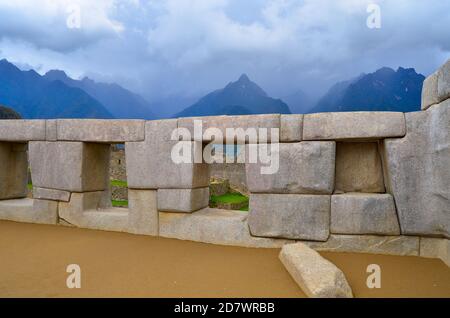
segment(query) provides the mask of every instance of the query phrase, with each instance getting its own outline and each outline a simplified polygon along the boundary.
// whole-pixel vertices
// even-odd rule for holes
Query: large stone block
[[[450,98],[450,58],[444,65],[439,68],[438,73],[438,98],[440,102]]]
[[[208,207],[209,203],[209,189],[207,186],[206,188],[188,189],[159,189],[157,194],[158,198],[158,210],[164,212],[184,212],[189,213]]]
[[[110,150],[110,146],[106,144],[102,144],[75,142],[30,142],[29,149],[31,170],[33,185],[37,187],[70,191],[75,192],[96,191],[105,190],[109,187],[108,183]]]
[[[144,134],[145,128],[144,130],[145,120],[111,120],[89,119],[61,119],[57,121],[57,138],[61,141],[78,141],[91,142],[118,143],[132,141],[143,141],[145,137]]]
[[[129,214],[128,209],[116,208],[110,208],[96,211],[89,210],[84,212],[78,224],[72,224],[82,228],[86,228],[96,230],[110,231],[119,232],[128,232],[128,224]]]
[[[103,205],[103,201],[104,191],[95,191],[97,192],[74,193],[71,194],[70,202],[59,202],[59,217],[68,223],[79,226],[81,222],[84,212],[90,210],[97,210],[106,207]]]
[[[26,142],[29,141],[42,141],[46,140],[46,124],[45,120],[0,120],[0,141]]]
[[[206,142],[208,142],[212,140],[211,136],[204,136],[203,133],[210,128],[215,128],[221,132],[224,142],[227,141],[226,134],[226,128],[237,129],[241,128],[244,132],[246,131],[250,134],[237,137],[229,138],[240,143],[253,143],[253,141],[248,138],[252,136],[251,130],[255,129],[256,134],[254,134],[259,141],[259,138],[263,138],[265,142],[269,141],[274,142],[278,142],[280,133],[280,114],[265,114],[263,115],[237,116],[214,116],[183,118],[178,118],[178,127],[189,131],[191,136],[191,140]],[[198,135],[194,134],[194,121],[201,121],[202,125],[202,129]],[[278,134],[272,138],[271,133],[272,128],[277,129]],[[263,129],[260,134],[258,129]]]
[[[71,192],[59,190],[51,189],[47,189],[43,188],[33,187],[33,198],[35,199],[39,199],[55,201],[61,201],[68,202],[70,199]]]
[[[316,250],[321,251],[341,252],[358,253],[380,254],[387,255],[419,256],[419,237],[409,236],[396,236],[352,235],[341,235],[331,234],[329,238],[326,242],[302,242]]]
[[[336,173],[335,192],[354,192],[385,193],[385,188],[384,183],[381,157],[378,150],[378,144],[371,142],[364,143],[356,142],[338,142],[336,148]]]
[[[432,105],[439,103],[438,90],[438,72],[435,72],[425,79],[422,90],[421,108],[422,110],[426,110],[428,108]]]
[[[185,148],[186,152],[181,152],[181,154],[191,153],[187,155],[191,163],[176,163],[172,158],[172,151],[179,141],[171,141],[172,132],[177,129],[177,120],[164,120],[160,121],[151,121],[146,123],[146,138],[144,142],[126,142],[126,160],[128,184],[129,188],[142,189],[175,188],[196,188],[209,186],[209,166],[204,163],[194,163],[194,155],[202,152],[202,146],[201,142],[181,142]],[[179,153],[175,148],[174,152]]]
[[[128,193],[129,201],[129,210],[128,231],[131,233],[136,234],[158,236],[159,232],[159,216],[157,206],[157,190],[136,190],[130,189]]]
[[[58,217],[58,202],[25,198],[26,199],[4,200],[0,200],[0,219],[18,222],[34,223],[39,224],[56,224]]]
[[[326,241],[329,235],[330,215],[330,195],[306,195],[284,194],[250,194],[250,209],[248,221],[251,235],[261,237],[276,237],[280,238],[304,240]]]
[[[5,142],[0,142],[0,200],[5,199],[22,198],[26,197],[28,192],[27,188],[28,168],[28,163],[27,148],[26,144],[21,144]]]
[[[331,198],[331,224],[330,231],[334,234],[366,234],[389,235],[400,235],[400,230],[399,226],[393,198],[390,194],[344,194],[342,195],[333,195]]]
[[[289,273],[307,296],[315,298],[353,298],[352,291],[342,271],[329,261],[324,258],[318,253],[304,244],[300,243],[288,244],[283,247],[280,253],[279,258]]]
[[[429,236],[441,236],[450,237],[450,112],[450,99],[440,104],[436,105],[424,112],[406,113],[407,132],[406,138],[385,140],[385,152],[387,171],[387,183],[389,190],[393,195],[396,203],[402,234]]]
[[[46,141],[57,141],[57,120],[55,119],[51,119],[53,120],[46,120]]]
[[[254,237],[250,235],[247,222],[248,212],[225,210],[206,208],[191,214],[182,213],[162,212],[159,213],[160,227],[160,236],[168,238],[172,238],[214,244],[235,246],[261,248],[280,248],[285,244],[293,241],[286,240]]]
[[[261,174],[261,168],[268,165],[260,161],[259,159],[257,163],[246,163],[246,169],[247,185],[250,192],[257,193],[288,193],[311,194],[332,194],[334,186],[335,162],[335,142],[301,142],[299,143],[279,144],[279,149],[272,150],[270,146],[266,147],[263,145],[248,145],[246,149],[252,151],[252,148],[258,148],[258,153],[268,151],[273,158],[279,158],[279,168],[277,172],[272,174]]]
[[[71,197],[69,202],[58,202],[60,223],[68,224],[82,228],[86,228],[100,230],[124,232],[128,231],[128,223],[129,213],[128,209],[116,208],[112,208],[105,205],[105,191],[99,192],[72,193]]]
[[[401,137],[405,135],[406,131],[404,114],[399,112],[337,112],[335,113],[326,113],[308,114],[304,116],[303,136],[303,140],[340,140],[371,139],[380,139],[392,137]]]
[[[420,256],[428,258],[437,258],[442,260],[446,265],[450,267],[450,240],[446,239],[432,238],[425,238],[421,237],[420,240]]]
[[[280,115],[280,126],[281,124],[280,133],[280,142],[298,142],[302,140],[303,126],[303,115],[299,114],[293,114],[291,115]]]

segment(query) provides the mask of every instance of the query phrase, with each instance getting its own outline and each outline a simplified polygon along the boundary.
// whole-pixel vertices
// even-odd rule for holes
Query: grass
[[[127,188],[128,186],[126,181],[116,180],[111,180],[110,182],[111,186],[123,188]]]
[[[128,201],[126,200],[112,200],[112,206],[115,207],[128,207]]]
[[[249,201],[248,197],[240,193],[229,193],[219,196],[213,195],[210,197],[210,201],[214,204],[216,205],[221,203],[224,204],[232,204],[247,203],[245,207],[241,208],[240,211],[248,211],[249,209]]]

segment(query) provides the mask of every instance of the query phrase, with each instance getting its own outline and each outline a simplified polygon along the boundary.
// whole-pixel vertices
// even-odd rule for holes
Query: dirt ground
[[[291,278],[278,259],[279,249],[254,249],[219,246],[175,240],[63,227],[26,224],[0,221],[0,297],[304,297],[303,293]],[[343,270],[356,297],[450,297],[450,269],[440,260],[406,257],[340,253],[321,253]],[[366,269],[370,263],[382,266],[381,289],[368,289],[366,285]],[[68,275],[66,269],[69,264],[78,264],[81,268],[81,289],[67,289],[66,282]]]

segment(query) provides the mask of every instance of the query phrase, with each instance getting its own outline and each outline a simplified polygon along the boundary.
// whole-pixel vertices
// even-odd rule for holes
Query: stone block
[[[431,106],[431,105],[439,103],[438,92],[438,72],[435,72],[425,79],[422,90],[421,109],[425,110]]]
[[[28,159],[26,147],[26,144],[21,144],[5,142],[0,142],[0,200],[5,199],[25,198],[28,192],[27,186],[28,172]]]
[[[449,98],[450,98],[450,58],[444,65],[439,68],[438,73],[438,98],[439,102],[441,102]]]
[[[58,190],[52,189],[41,188],[37,187],[33,187],[33,198],[35,199],[39,199],[55,201],[60,201],[69,202],[71,193],[67,191]]]
[[[109,208],[96,211],[90,210],[83,213],[82,217],[79,221],[79,223],[75,225],[81,228],[86,228],[96,230],[110,231],[119,232],[128,232],[128,222],[129,214],[128,209],[116,208]]]
[[[280,133],[280,142],[298,142],[302,140],[303,124],[303,115],[299,114],[294,114],[292,115],[280,115],[280,126],[281,124]]]
[[[144,142],[127,142],[125,146],[126,150],[126,159],[128,186],[129,188],[142,189],[173,188],[177,189],[207,187],[209,184],[209,165],[202,163],[195,163],[194,158],[195,154],[201,153],[202,145],[200,142],[181,142],[185,152],[174,150],[177,153],[186,154],[191,163],[177,163],[172,160],[171,154],[178,141],[171,141],[171,133],[177,128],[177,120],[163,120],[161,121],[151,121],[146,123],[146,138]]]
[[[54,120],[46,120],[46,141],[57,141],[57,120],[53,119]]]
[[[164,212],[184,212],[189,213],[208,207],[209,203],[209,189],[207,186],[206,188],[188,189],[158,189],[157,193],[158,203],[158,210]]]
[[[399,226],[393,198],[390,194],[361,194],[351,194],[333,195],[331,198],[331,224],[330,231],[334,234],[365,234],[388,235],[400,235],[400,230]]]
[[[99,191],[97,192],[73,193],[69,202],[59,202],[59,215],[60,221],[76,227],[110,231],[127,232],[128,228],[128,221],[129,213],[128,209],[105,207],[105,191]]]
[[[45,120],[0,120],[0,141],[20,142],[35,141],[44,141],[46,137],[46,124]]]
[[[306,195],[284,194],[250,194],[250,209],[248,221],[251,235],[261,237],[271,237],[302,240],[327,241],[329,235],[330,215],[330,195]]]
[[[261,174],[261,167],[269,166],[260,160],[256,163],[246,163],[246,171],[247,185],[250,192],[255,193],[281,193],[314,194],[332,194],[334,186],[335,164],[335,142],[322,142],[280,143],[278,150],[272,150],[270,146],[266,147],[263,145],[248,145],[246,151],[253,150],[250,148],[258,148],[258,153],[265,153],[269,152],[272,158],[279,158],[279,168],[277,172],[272,174]]]
[[[288,244],[283,247],[280,253],[279,258],[292,277],[308,297],[317,298],[353,298],[352,291],[342,271],[329,261],[324,258],[318,253],[304,244],[300,243]]]
[[[420,237],[420,256],[428,258],[436,258],[440,259],[450,268],[450,240],[446,239],[432,238],[428,238]]]
[[[143,141],[145,137],[144,120],[112,120],[90,119],[61,119],[57,121],[57,137],[59,141],[81,141],[88,142],[111,143],[121,143],[131,141]]]
[[[211,136],[204,136],[203,133],[210,128],[215,128],[221,132],[224,142],[227,142],[226,133],[226,128],[237,129],[241,128],[244,132],[248,132],[250,134],[237,138],[233,133],[229,141],[233,141],[240,143],[254,143],[249,136],[256,136],[256,139],[263,138],[265,142],[278,142],[280,133],[280,114],[264,114],[262,115],[228,116],[212,116],[184,118],[178,118],[178,128],[187,129],[191,136],[191,140],[204,142],[208,142],[212,140]],[[202,127],[201,134],[195,135],[194,132],[194,121],[202,121]],[[272,127],[278,130],[278,134],[272,138],[271,131]],[[255,134],[251,134],[249,129],[256,129]],[[263,129],[261,134],[259,133],[259,129]]]
[[[285,244],[293,241],[279,239],[261,238],[251,236],[249,232],[247,221],[248,212],[206,208],[192,214],[180,213],[172,213],[160,212],[160,236],[170,238],[222,245],[261,248],[279,248]]]
[[[131,233],[136,234],[158,236],[159,232],[159,216],[157,206],[157,190],[136,190],[130,189],[128,194],[129,198],[129,210],[128,231]]]
[[[304,116],[303,131],[303,140],[335,140],[382,139],[392,137],[403,137],[406,132],[404,114],[399,112],[337,112],[335,113],[326,113],[308,114]]]
[[[106,207],[103,205],[104,195],[104,191],[98,191],[96,192],[74,193],[71,194],[70,202],[59,202],[59,217],[65,221],[73,225],[80,226],[83,215],[84,212],[90,210],[97,210]]]
[[[110,146],[106,144],[87,143],[77,142],[30,142],[29,148],[30,156],[31,173],[34,186],[42,188],[56,189],[74,192],[99,191],[105,190],[108,186]]]
[[[406,113],[406,119],[408,132],[405,138],[399,139],[389,139],[385,141],[385,160],[387,169],[386,178],[389,192],[393,194],[396,203],[402,234],[426,236],[441,236],[450,237],[450,134],[450,99],[440,104],[435,105],[424,112]]]
[[[40,200],[35,200],[27,198],[22,199],[6,200],[0,200],[0,220],[6,220],[20,222],[42,224],[56,224],[58,216],[58,203],[54,201]]]
[[[378,150],[378,144],[373,142],[339,142],[336,146],[336,173],[335,192],[353,192],[376,193],[385,193],[385,188],[384,183],[381,157]]]
[[[326,242],[303,242],[316,250],[321,251],[339,252],[360,253],[409,256],[419,256],[419,238],[412,236],[385,236],[363,235],[341,235],[331,234],[329,238]]]

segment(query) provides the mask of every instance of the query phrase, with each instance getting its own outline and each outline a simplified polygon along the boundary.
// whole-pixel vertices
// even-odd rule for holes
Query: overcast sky
[[[356,76],[363,72],[372,72],[381,67],[412,67],[427,76],[450,57],[450,1],[434,0],[255,0],[52,0],[0,0],[0,58],[6,58],[24,68],[34,68],[41,74],[50,69],[62,69],[75,78],[87,76],[99,81],[116,82],[152,100],[171,95],[198,96],[220,87],[246,73],[273,97],[282,97],[300,89],[311,94],[321,94],[333,83]],[[381,10],[381,28],[369,29],[366,23],[368,16],[367,8],[370,3],[378,4]],[[80,8],[80,20],[77,19],[77,8]]]

